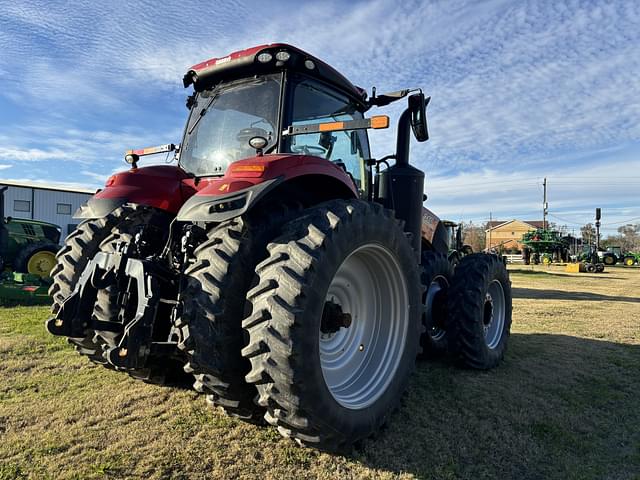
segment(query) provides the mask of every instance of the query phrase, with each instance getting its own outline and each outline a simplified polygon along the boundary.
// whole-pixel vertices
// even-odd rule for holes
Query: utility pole
[[[546,230],[546,218],[548,210],[547,195],[547,180],[545,176],[543,183],[543,229]]]
[[[595,221],[596,229],[596,238],[595,240],[596,252],[599,251],[600,235],[600,230],[601,222],[600,224],[601,216],[601,208],[596,208],[596,218],[595,216],[596,222]]]
[[[492,222],[492,212],[490,212],[489,231],[489,243],[487,247],[487,251],[490,251],[491,249],[492,227],[493,229]]]

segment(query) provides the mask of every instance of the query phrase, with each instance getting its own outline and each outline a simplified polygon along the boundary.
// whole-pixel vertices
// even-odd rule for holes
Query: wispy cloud
[[[505,215],[538,208],[538,183],[543,176],[568,178],[582,173],[609,179],[588,189],[564,184],[553,202],[566,213],[599,202],[622,211],[639,207],[637,189],[616,178],[619,173],[639,165],[640,141],[640,3],[633,1],[571,3],[567,2],[499,1],[394,2],[383,0],[349,3],[340,1],[267,4],[255,1],[220,0],[213,5],[190,1],[156,3],[115,1],[99,3],[82,0],[69,4],[36,0],[29,2],[4,2],[0,19],[0,159],[25,175],[35,162],[48,165],[51,176],[95,183],[120,167],[123,149],[179,140],[185,110],[180,78],[190,64],[241,48],[274,41],[291,42],[329,62],[362,87],[378,86],[380,91],[419,86],[433,97],[429,108],[431,141],[413,145],[412,161],[427,171],[429,202],[446,216],[484,216],[489,209]],[[375,155],[391,154],[394,144],[394,129],[371,135]],[[402,107],[396,104],[388,110],[394,119]]]
[[[17,148],[10,148],[0,147],[0,159],[7,160],[12,160],[18,162],[32,161],[53,160],[70,159],[69,153],[56,149],[46,150],[34,148],[23,149]]]

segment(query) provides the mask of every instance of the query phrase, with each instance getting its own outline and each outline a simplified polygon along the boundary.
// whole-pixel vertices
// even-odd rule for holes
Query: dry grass
[[[512,272],[515,296],[513,334],[505,363],[495,371],[484,373],[457,369],[444,362],[421,363],[400,411],[391,417],[388,428],[350,456],[332,456],[301,448],[280,437],[275,430],[243,424],[208,408],[196,393],[150,386],[92,365],[75,354],[67,344],[46,334],[42,324],[48,313],[45,307],[0,308],[0,480],[20,478],[465,478],[565,479],[640,478],[640,270],[613,269],[602,275],[564,274],[558,269],[528,268]]]

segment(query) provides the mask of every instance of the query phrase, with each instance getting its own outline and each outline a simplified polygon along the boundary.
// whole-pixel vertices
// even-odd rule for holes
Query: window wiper
[[[218,96],[218,94],[214,95],[214,97],[213,95],[207,104],[200,112],[199,116],[195,121],[187,133],[188,135],[192,135],[191,134],[199,123]]]

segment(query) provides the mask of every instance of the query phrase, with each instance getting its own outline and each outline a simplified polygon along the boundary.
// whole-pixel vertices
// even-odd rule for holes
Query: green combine
[[[568,260],[568,244],[566,240],[562,238],[558,231],[539,228],[538,229],[527,232],[522,236],[523,250],[523,259],[525,264],[533,263],[537,264],[541,263],[546,264]]]

